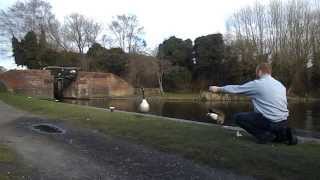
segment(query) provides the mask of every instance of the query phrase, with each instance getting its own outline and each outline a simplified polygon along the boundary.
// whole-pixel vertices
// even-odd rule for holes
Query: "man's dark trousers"
[[[261,113],[253,112],[244,112],[242,113],[238,113],[234,115],[234,120],[240,127],[244,129],[249,133],[256,137],[259,142],[263,142],[264,143],[272,141],[278,141],[280,142],[286,140],[286,136],[287,120],[275,123],[264,117]]]

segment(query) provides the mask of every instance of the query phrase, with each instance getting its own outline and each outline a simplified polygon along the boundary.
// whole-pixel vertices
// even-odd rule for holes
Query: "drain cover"
[[[53,134],[61,134],[65,133],[65,130],[62,129],[54,125],[50,124],[46,124],[42,123],[44,124],[36,124],[31,126],[31,129],[40,133]]]

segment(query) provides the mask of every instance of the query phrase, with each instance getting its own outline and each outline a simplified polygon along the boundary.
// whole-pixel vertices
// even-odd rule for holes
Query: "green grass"
[[[261,145],[255,144],[249,137],[236,138],[234,132],[224,130],[221,128],[185,123],[181,123],[163,119],[146,117],[139,115],[133,115],[115,112],[111,113],[106,111],[82,106],[60,103],[33,98],[29,99],[27,97],[1,93],[0,99],[11,105],[21,109],[52,118],[59,118],[75,125],[98,129],[106,134],[126,139],[130,141],[152,147],[162,151],[179,154],[184,157],[212,167],[227,169],[240,174],[254,176],[260,179],[320,179],[320,145],[316,144],[303,144],[295,146],[288,146],[279,144],[269,145]],[[90,120],[85,120],[90,117]]]

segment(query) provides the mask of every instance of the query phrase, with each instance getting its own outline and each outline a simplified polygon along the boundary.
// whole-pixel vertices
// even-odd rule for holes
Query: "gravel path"
[[[121,180],[132,179],[142,180],[163,179],[167,180],[174,179],[197,179],[202,180],[211,179],[254,179],[238,175],[226,170],[216,169],[203,166],[175,155],[165,153],[146,147],[142,145],[134,144],[124,140],[107,136],[93,129],[76,128],[59,120],[51,120],[14,109],[0,101],[0,143],[6,144],[15,149],[21,162],[27,167],[33,170],[30,176],[25,177],[25,179],[40,180],[84,180],[117,179]],[[54,135],[50,134],[41,134],[30,129],[30,126],[38,123],[50,123],[60,127],[66,130],[65,134]]]

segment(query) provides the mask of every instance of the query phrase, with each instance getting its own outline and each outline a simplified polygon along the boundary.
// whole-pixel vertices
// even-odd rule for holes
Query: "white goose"
[[[224,115],[220,116],[211,109],[209,109],[209,112],[207,114],[208,117],[213,120],[217,121],[218,124],[223,124],[224,122],[224,116],[222,116]]]
[[[150,110],[150,106],[145,97],[144,90],[144,88],[141,88],[143,98],[141,104],[140,102],[139,108],[140,112],[144,112],[144,113],[149,111]]]

